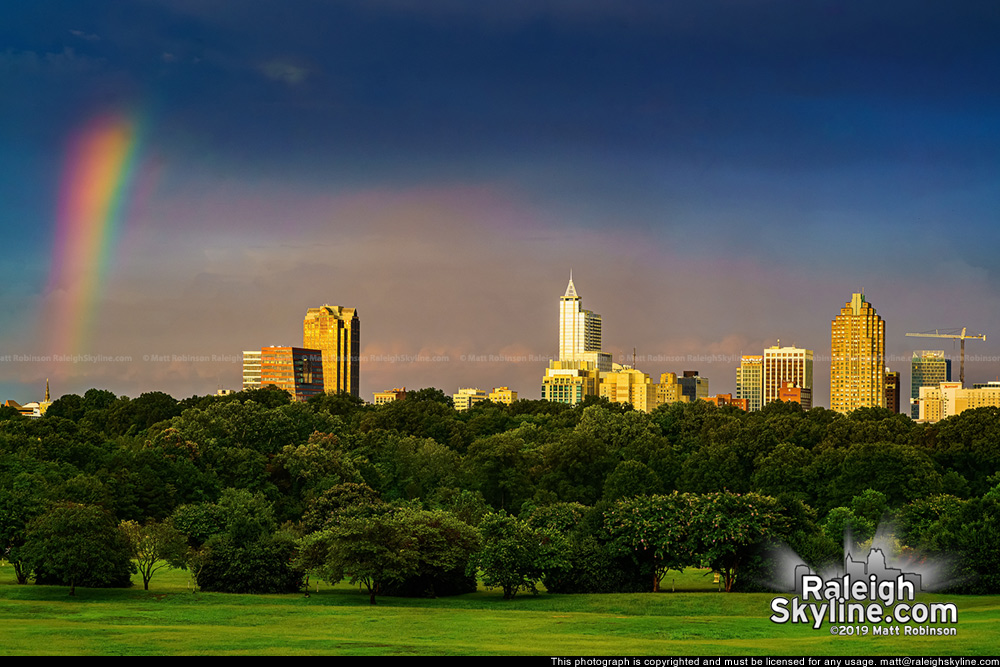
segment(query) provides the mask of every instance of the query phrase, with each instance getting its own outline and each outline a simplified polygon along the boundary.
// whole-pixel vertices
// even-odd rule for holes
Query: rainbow
[[[85,124],[71,139],[67,150],[58,199],[56,234],[48,290],[55,302],[49,313],[50,351],[54,354],[72,355],[84,352],[90,343],[98,300],[111,263],[125,212],[126,197],[132,179],[136,152],[137,125],[130,117],[119,115],[102,115]]]

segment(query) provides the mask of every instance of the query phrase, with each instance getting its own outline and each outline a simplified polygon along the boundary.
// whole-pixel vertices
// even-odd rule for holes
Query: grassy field
[[[75,597],[68,596],[68,587],[16,586],[10,565],[0,566],[0,655],[237,655],[241,654],[442,655],[601,655],[606,656],[685,655],[995,655],[1000,641],[1000,596],[922,596],[919,601],[957,602],[959,609],[956,637],[831,636],[828,624],[818,631],[803,625],[779,625],[769,621],[771,594],[719,594],[709,575],[693,570],[664,581],[665,592],[654,594],[578,595],[525,595],[506,602],[496,590],[437,600],[380,598],[378,606],[369,606],[367,595],[348,585],[322,586],[308,597],[301,595],[248,596],[191,592],[186,571],[162,571],[151,581],[151,589],[78,589]]]

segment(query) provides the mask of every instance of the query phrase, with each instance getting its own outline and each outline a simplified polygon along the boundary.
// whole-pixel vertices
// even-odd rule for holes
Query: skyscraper
[[[303,347],[322,351],[324,390],[329,393],[346,392],[359,397],[360,371],[359,367],[360,349],[360,322],[355,308],[325,305],[321,307],[308,309],[303,326]]]
[[[589,395],[599,395],[600,374],[612,371],[611,355],[601,352],[601,316],[582,308],[582,300],[577,293],[571,275],[565,294],[560,298],[559,313],[559,359],[550,361],[543,378],[541,399],[575,405]]]
[[[796,393],[800,398],[799,402],[803,409],[811,409],[813,374],[813,351],[794,347],[780,347],[776,345],[764,350],[762,377],[762,406],[780,399],[781,389],[787,389],[788,383],[792,383],[793,388],[802,390]]]
[[[855,293],[831,324],[831,409],[846,414],[860,407],[885,407],[885,324],[872,305],[867,302],[863,294]]]
[[[914,419],[920,418],[919,407],[920,387],[938,387],[942,383],[951,381],[951,360],[945,358],[944,350],[914,350],[911,362],[911,385],[910,416]]]
[[[611,372],[611,354],[601,353],[602,339],[602,321],[600,315],[582,308],[582,298],[577,294],[571,274],[565,294],[560,298],[559,339],[559,361],[586,361],[596,364],[598,371]]]

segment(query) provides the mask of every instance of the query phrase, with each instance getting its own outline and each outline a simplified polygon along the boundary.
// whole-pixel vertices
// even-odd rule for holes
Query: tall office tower
[[[763,386],[763,355],[743,355],[736,374],[736,399],[746,399],[749,411],[755,411],[760,410],[763,404],[762,396]]]
[[[911,385],[910,416],[914,419],[920,418],[919,407],[920,387],[938,387],[942,382],[951,382],[951,360],[945,358],[944,350],[914,350],[911,362]]]
[[[559,346],[559,361],[583,361],[593,363],[600,372],[611,372],[611,354],[601,353],[602,337],[602,323],[600,315],[582,308],[582,298],[577,294],[571,274],[566,292],[560,299]]]
[[[897,371],[891,371],[888,367],[885,369],[886,385],[886,407],[894,414],[900,414],[900,373]]]
[[[242,386],[243,390],[257,389],[261,387],[261,350],[250,350],[248,351],[243,351],[243,381]]]
[[[355,397],[359,397],[360,359],[360,323],[356,309],[339,306],[325,305],[321,307],[308,309],[303,326],[303,347],[322,351],[325,391],[329,393],[346,392]]]
[[[763,355],[762,390],[763,405],[779,400],[781,391],[788,383],[792,383],[794,387],[801,390],[798,394],[801,398],[800,403],[804,410],[811,409],[813,374],[813,351],[794,347],[780,347],[776,345],[765,350]]]
[[[831,409],[845,414],[862,407],[885,407],[885,323],[862,294],[855,293],[831,324]]]
[[[321,351],[314,349],[307,349],[292,347],[266,347],[261,349],[261,371],[260,378],[261,386],[265,387],[272,384],[289,392],[295,401],[304,401],[324,392],[324,377]]]

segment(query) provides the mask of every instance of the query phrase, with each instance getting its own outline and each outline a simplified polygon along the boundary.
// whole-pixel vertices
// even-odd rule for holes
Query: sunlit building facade
[[[678,402],[690,402],[689,398],[683,395],[683,388],[679,382],[676,374],[671,372],[667,372],[660,375],[660,381],[656,386],[657,405],[667,405]]]
[[[314,349],[272,346],[261,349],[260,383],[262,387],[273,385],[288,392],[295,401],[304,401],[314,396],[324,394],[324,377],[321,351]]]
[[[762,370],[762,406],[778,400],[783,400],[780,395],[782,390],[790,383],[801,391],[797,393],[802,409],[810,409],[812,404],[813,367],[814,355],[812,350],[794,347],[780,347],[776,345],[764,350]]]
[[[476,404],[487,400],[488,396],[486,391],[477,388],[460,388],[458,392],[453,395],[453,404],[456,411],[466,411]]]
[[[862,293],[854,293],[831,324],[831,409],[845,414],[862,407],[885,407],[885,323]]]
[[[518,393],[508,387],[496,387],[488,396],[488,398],[491,402],[500,404],[509,405],[518,400]]]
[[[651,412],[657,407],[657,385],[653,383],[647,374],[631,368],[620,368],[612,372],[602,375],[599,390],[599,395],[614,403],[630,403],[636,411]]]
[[[600,315],[582,308],[582,299],[577,293],[571,275],[565,294],[560,298],[559,335],[559,361],[584,361],[594,363],[600,372],[611,372],[611,355],[601,352],[602,342],[602,321]]]
[[[242,389],[247,390],[258,389],[261,385],[261,350],[249,350],[243,352],[243,374]]]
[[[560,299],[559,312],[559,359],[550,361],[542,380],[541,399],[573,405],[582,402],[586,396],[599,396],[600,376],[612,371],[611,355],[601,352],[602,334],[600,315],[583,309],[581,297],[577,293],[571,274],[566,291]]]
[[[740,365],[737,369],[736,380],[736,398],[747,400],[748,411],[759,411],[763,405],[763,355],[742,355]]]
[[[1000,407],[1000,383],[994,383],[983,385],[977,388],[963,388],[960,382],[941,382],[937,387],[925,386],[920,388],[919,407],[918,419],[922,421],[933,422],[960,414],[965,411],[982,407]]]
[[[324,305],[320,307],[308,309],[303,324],[303,348],[321,350],[323,359],[325,391],[330,393],[345,392],[358,398],[360,386],[360,321],[356,309],[339,306]]]
[[[404,387],[373,393],[373,405],[380,405],[405,399],[406,395],[406,390]]]

